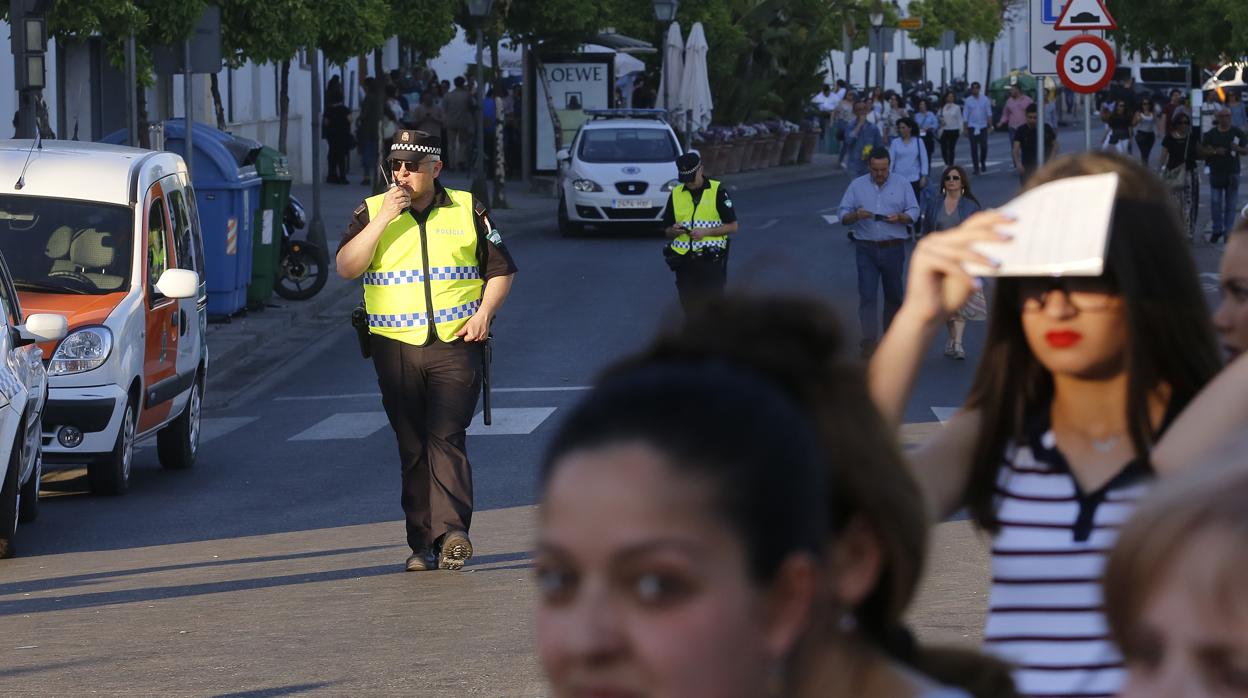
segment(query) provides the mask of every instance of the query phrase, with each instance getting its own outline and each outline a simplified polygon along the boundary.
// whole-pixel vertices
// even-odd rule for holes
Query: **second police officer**
[[[473,552],[468,534],[473,508],[471,467],[466,452],[466,430],[474,414],[480,389],[482,347],[489,334],[491,321],[509,293],[516,267],[482,204],[469,193],[445,188],[437,179],[442,167],[440,138],[418,130],[398,130],[387,162],[395,183],[386,193],[367,198],[356,211],[337,252],[337,272],[346,279],[363,278],[370,348],[387,417],[397,436],[402,474],[402,503],[411,555],[406,562],[406,570],[460,569]]]
[[[705,178],[700,157],[695,151],[678,156],[676,162],[680,184],[673,189],[663,215],[666,236],[670,241],[663,251],[668,264],[675,272],[677,289],[682,307],[686,313],[702,301],[722,295],[726,284],[729,236],[738,230],[737,217],[730,197],[719,181]]]

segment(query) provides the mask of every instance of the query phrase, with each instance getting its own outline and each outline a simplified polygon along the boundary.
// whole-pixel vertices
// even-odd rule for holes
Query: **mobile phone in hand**
[[[885,221],[887,220],[887,216],[877,213],[875,214],[874,215],[874,220],[877,221]]]

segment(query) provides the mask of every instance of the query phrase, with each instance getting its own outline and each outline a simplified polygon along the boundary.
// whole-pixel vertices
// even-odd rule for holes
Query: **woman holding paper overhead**
[[[1134,160],[1105,153],[1087,153],[1053,160],[1028,182],[1029,189],[1067,178],[1108,173],[1118,175],[1101,277],[1002,277],[996,282],[984,354],[965,406],[936,437],[907,457],[934,513],[943,518],[965,506],[979,526],[993,535],[993,585],[985,637],[985,647],[1012,662],[1021,694],[1061,696],[1115,695],[1124,677],[1122,660],[1106,634],[1098,580],[1106,552],[1154,474],[1149,454],[1172,420],[1219,369],[1218,352],[1193,263],[1176,216],[1158,180]],[[897,425],[926,349],[944,321],[980,284],[963,265],[995,266],[997,261],[971,247],[975,244],[1007,243],[1009,236],[998,230],[1012,221],[997,211],[976,214],[956,229],[923,237],[912,256],[905,302],[870,362],[871,392],[885,418]],[[1041,232],[1058,236],[1069,228],[1053,225]]]

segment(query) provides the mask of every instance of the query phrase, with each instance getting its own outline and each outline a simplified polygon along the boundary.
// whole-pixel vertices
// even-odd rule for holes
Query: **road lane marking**
[[[201,418],[201,433],[200,442],[203,444],[225,435],[256,421],[259,417],[220,417],[216,418]]]
[[[528,408],[492,408],[492,422],[491,426],[484,426],[480,411],[475,415],[467,431],[467,435],[478,436],[503,435],[525,435],[530,434],[556,411],[556,407],[530,407]]]
[[[290,438],[289,441],[304,441],[366,438],[389,423],[385,411],[370,412],[337,413],[323,420],[317,424]]]
[[[758,226],[758,230],[765,230],[771,228],[779,222],[779,218],[773,218]]]
[[[961,409],[957,407],[931,407],[931,409],[941,424],[945,424]]]
[[[530,387],[493,388],[491,393],[529,393],[552,392],[576,392],[592,390],[592,386],[540,386]],[[380,392],[360,393],[329,395],[292,396],[282,396],[273,398],[274,401],[305,401],[328,400],[342,400],[364,398],[380,398]]]
[[[841,222],[838,216],[834,215],[826,214],[821,215],[829,225],[840,225]]]

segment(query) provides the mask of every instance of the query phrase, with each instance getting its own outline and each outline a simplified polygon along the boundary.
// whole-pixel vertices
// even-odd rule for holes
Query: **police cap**
[[[691,151],[681,155],[677,158],[676,163],[678,171],[678,180],[683,183],[689,183],[694,181],[697,172],[701,165],[701,160],[700,155],[696,152]]]
[[[420,130],[408,129],[401,129],[396,131],[393,138],[389,156],[392,159],[419,162],[430,156],[437,160],[441,160],[442,148],[441,138]]]

